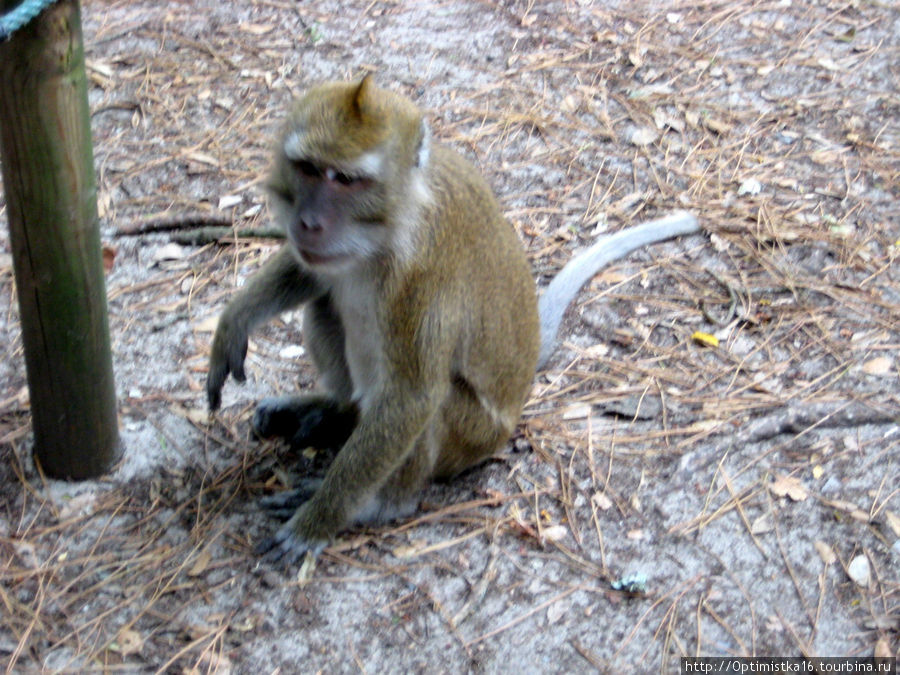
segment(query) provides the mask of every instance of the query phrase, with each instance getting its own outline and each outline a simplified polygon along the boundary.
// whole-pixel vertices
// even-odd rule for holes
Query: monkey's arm
[[[550,283],[539,300],[539,313],[541,329],[541,344],[538,363],[538,369],[546,364],[556,347],[558,327],[567,308],[574,299],[584,283],[610,263],[623,257],[638,248],[678,236],[697,232],[699,227],[696,217],[691,213],[680,211],[668,216],[601,237],[589,248],[569,261]]]
[[[232,299],[220,317],[213,341],[207,380],[207,396],[210,410],[217,410],[221,402],[221,390],[230,372],[239,381],[245,381],[244,365],[248,344],[248,335],[253,328],[278,314],[322,293],[322,289],[316,281],[297,261],[290,248],[286,244],[262,267]]]

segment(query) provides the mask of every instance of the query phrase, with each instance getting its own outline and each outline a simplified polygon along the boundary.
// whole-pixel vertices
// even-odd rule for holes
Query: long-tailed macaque
[[[213,340],[207,386],[210,409],[219,408],[222,388],[229,373],[242,382],[249,331],[280,312],[304,303],[303,341],[320,374],[322,394],[261,400],[251,423],[259,435],[284,437],[297,446],[341,447],[321,481],[308,480],[278,503],[292,514],[274,536],[258,548],[270,558],[294,562],[307,552],[316,553],[349,524],[381,522],[415,511],[419,489],[429,480],[449,477],[490,457],[513,433],[538,365],[551,355],[562,313],[586,280],[605,264],[640,246],[697,230],[696,219],[685,212],[605,238],[571,261],[548,287],[538,308],[534,281],[521,245],[479,172],[457,153],[431,141],[422,112],[408,99],[377,88],[369,76],[356,83],[328,83],[315,87],[295,103],[280,138],[268,187],[276,216],[286,231],[286,244],[233,298],[222,314]]]

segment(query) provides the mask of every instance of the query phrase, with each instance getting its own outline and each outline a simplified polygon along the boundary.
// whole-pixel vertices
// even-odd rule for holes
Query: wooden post
[[[119,448],[116,407],[96,199],[96,192],[79,3],[75,0],[58,0],[0,46],[0,153],[30,395],[36,455],[46,473],[54,477],[78,479],[101,475],[117,459]],[[18,4],[18,0],[0,0],[0,10],[7,12]]]

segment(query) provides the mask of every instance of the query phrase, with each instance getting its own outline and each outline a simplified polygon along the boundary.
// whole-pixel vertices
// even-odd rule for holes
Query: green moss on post
[[[119,443],[104,280],[102,264],[79,3],[75,0],[59,0],[0,46],[0,149],[30,395],[36,454],[45,472],[55,477],[79,479],[103,474],[117,458]],[[0,8],[6,12],[17,4],[17,0],[0,0]]]

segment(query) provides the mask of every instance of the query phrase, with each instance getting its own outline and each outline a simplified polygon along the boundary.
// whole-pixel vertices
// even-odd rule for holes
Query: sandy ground
[[[78,484],[43,480],[31,462],[29,409],[7,230],[0,226],[0,468],[0,660],[12,672],[678,672],[679,657],[699,655],[896,656],[900,626],[900,359],[898,175],[900,163],[900,9],[891,2],[399,2],[89,2],[83,10],[103,242],[114,261],[107,278],[124,459],[106,478]],[[451,483],[428,488],[417,517],[382,529],[347,531],[310,570],[282,571],[257,562],[252,546],[276,527],[255,502],[317,461],[251,438],[247,421],[259,397],[313,385],[314,375],[298,346],[297,316],[285,316],[253,336],[246,385],[227,383],[222,413],[209,423],[202,390],[214,320],[233,290],[279,245],[271,238],[232,235],[269,224],[261,190],[271,139],[290,99],[312,82],[367,73],[426,108],[436,136],[481,166],[524,243],[541,286],[591,238],[678,208],[697,212],[705,232],[636,253],[591,281],[567,319],[566,339],[546,372],[539,373],[518,432],[501,456]],[[615,591],[610,584],[631,573],[647,579],[639,592]],[[225,226],[201,244],[196,224]]]

